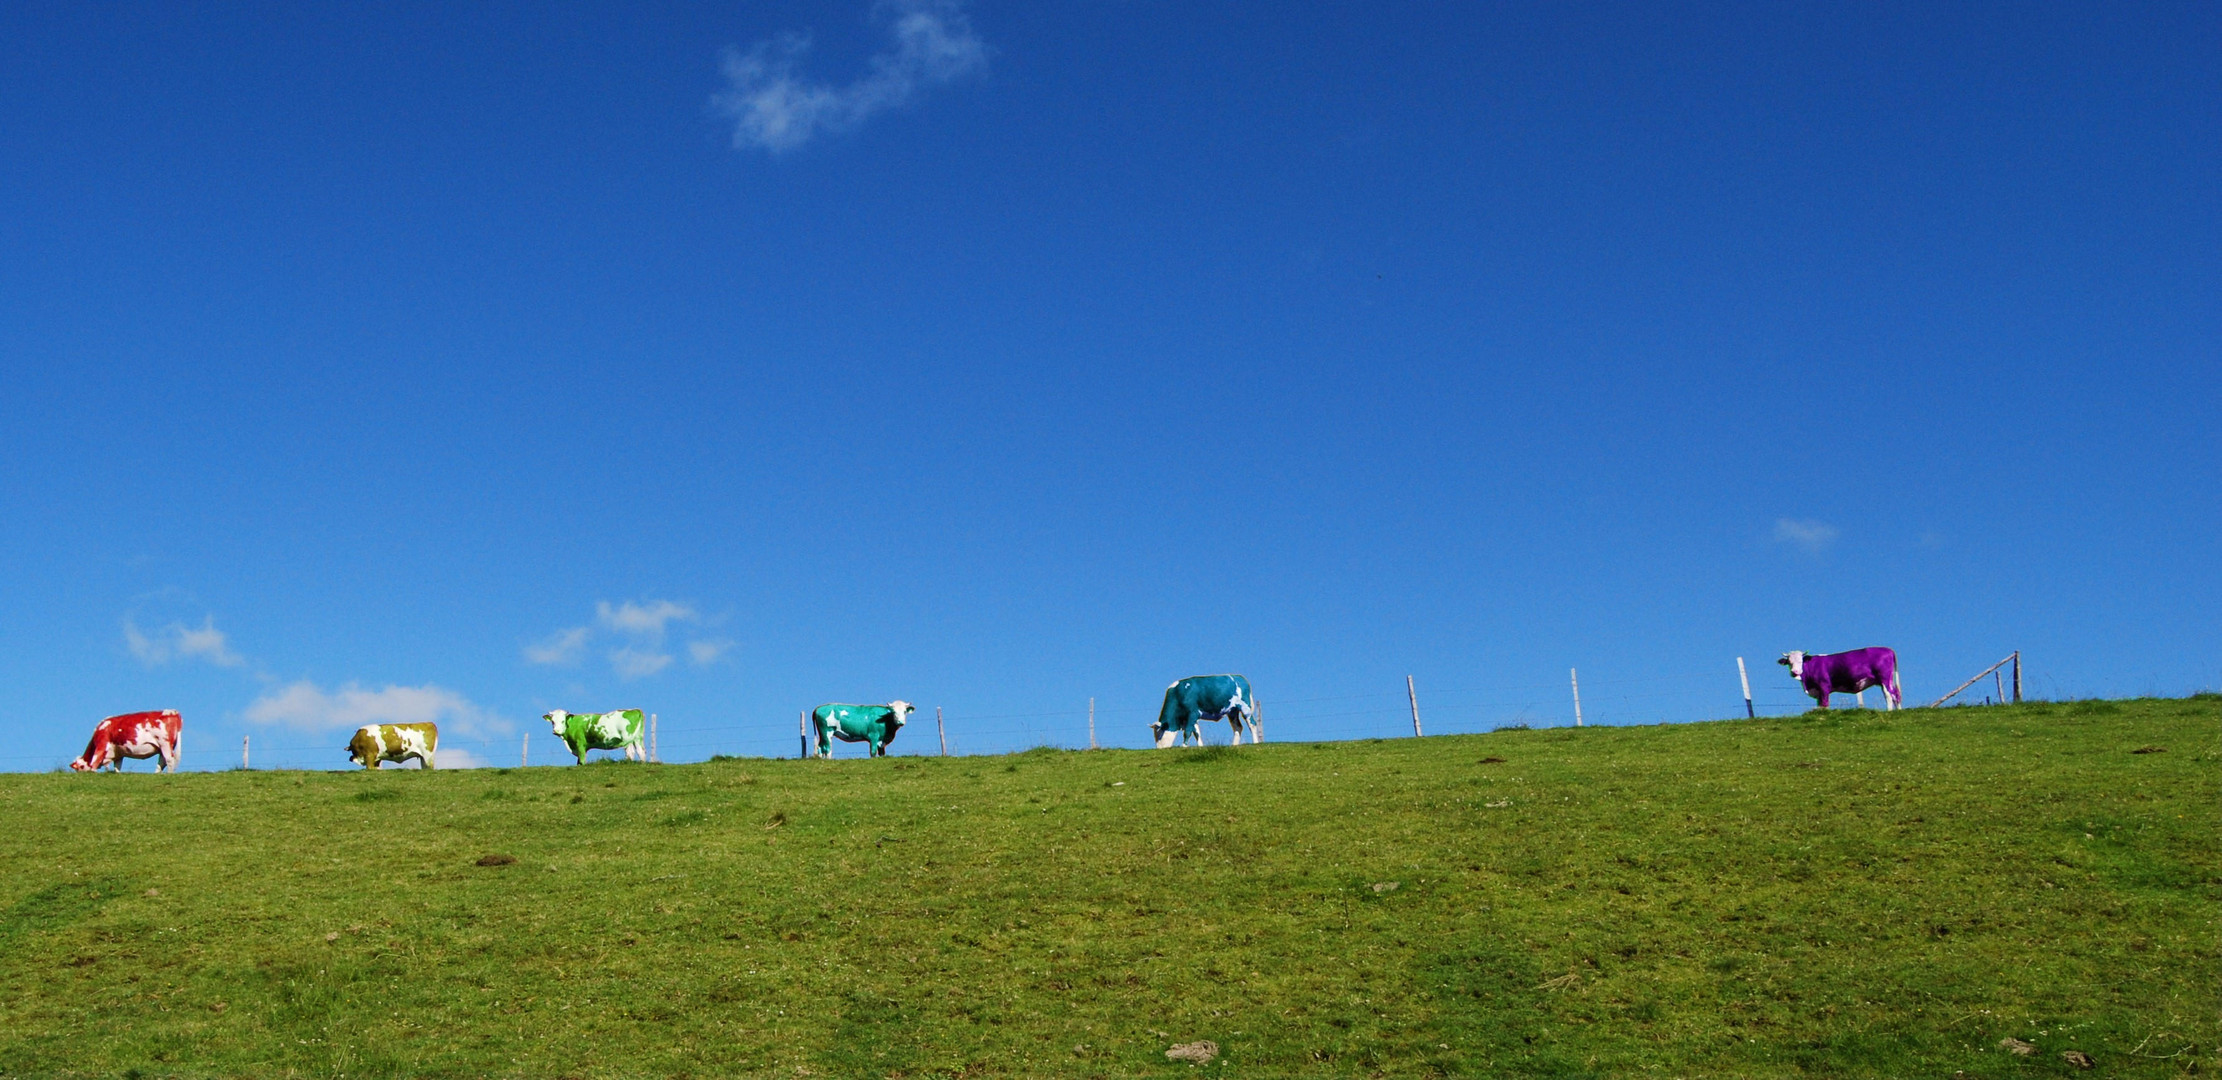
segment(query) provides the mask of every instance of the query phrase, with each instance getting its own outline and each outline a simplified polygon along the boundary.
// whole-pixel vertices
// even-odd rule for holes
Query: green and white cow
[[[900,700],[880,705],[825,704],[812,711],[812,719],[817,745],[817,757],[831,757],[829,737],[848,742],[863,742],[869,745],[872,756],[885,756],[887,747],[915,707]]]
[[[623,750],[627,760],[647,761],[643,742],[646,724],[643,710],[627,709],[597,714],[573,714],[556,709],[544,715],[555,735],[564,741],[580,764],[584,764],[589,751],[597,749]]]

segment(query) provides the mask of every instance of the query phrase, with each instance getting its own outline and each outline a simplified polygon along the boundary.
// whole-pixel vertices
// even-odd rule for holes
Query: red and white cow
[[[114,715],[99,723],[83,755],[70,763],[70,768],[79,771],[96,771],[112,764],[120,773],[123,758],[159,757],[158,771],[174,771],[180,754],[181,718],[176,709]]]

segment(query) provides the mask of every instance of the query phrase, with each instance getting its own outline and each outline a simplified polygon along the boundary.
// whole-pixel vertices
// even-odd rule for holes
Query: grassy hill
[[[2103,1077],[2217,1072],[2222,700],[2214,697],[1963,709],[1194,751],[1035,752],[1004,757],[553,767],[455,772],[0,776],[0,1075],[325,1076],[1917,1076],[2084,1075],[2062,1051],[2088,1052]],[[1168,1063],[1167,1046],[1204,1038],[1223,1048],[1210,1066]],[[2007,1036],[2035,1045],[2028,1057],[1998,1048]]]

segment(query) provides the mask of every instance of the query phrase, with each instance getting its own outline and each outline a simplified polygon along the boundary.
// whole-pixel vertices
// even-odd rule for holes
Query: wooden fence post
[[[1408,675],[1407,680],[1410,705],[1415,737],[1423,737],[1419,712],[1416,699],[1416,690],[1412,676]]]
[[[2019,705],[2023,700],[2023,689],[2022,672],[2018,649],[2012,653],[2012,690],[2013,702]]]
[[[530,733],[528,729],[522,736],[520,752],[520,769],[529,766],[529,741]]]
[[[939,735],[941,757],[947,757],[948,753],[945,726],[943,721],[942,708],[937,705],[936,712],[937,731]]]
[[[658,750],[658,727],[657,714],[652,712],[649,716],[649,735],[648,760],[652,763],[660,763],[660,756]]]
[[[1575,722],[1577,727],[1583,726],[1583,718],[1579,696],[1578,675],[1578,669],[1570,668],[1570,681],[1572,688]]]
[[[1088,718],[1089,749],[1093,750],[1098,749],[1095,727],[1095,700],[1092,696],[1089,700]]]
[[[2018,649],[2016,652],[1977,673],[1945,695],[1928,704],[1926,708],[1936,708],[1976,683],[1983,675],[1992,674],[2000,667],[2018,661]]]
[[[249,745],[251,737],[243,735],[242,744],[242,770],[246,770],[250,768],[249,759]]]
[[[1744,698],[1747,709],[1747,718],[1755,718],[1755,712],[1744,658],[1740,656],[1737,659],[1737,665]]]
[[[808,729],[809,710],[805,709],[798,714],[798,733],[800,748],[800,757],[806,759],[810,756]]]

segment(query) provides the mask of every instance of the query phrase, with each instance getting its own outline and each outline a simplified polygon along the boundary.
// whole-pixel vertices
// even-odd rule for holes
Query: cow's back
[[[623,747],[635,740],[646,721],[642,710],[632,709],[595,714],[571,714],[566,720],[566,741],[592,749],[613,749]]]
[[[813,717],[820,726],[854,735],[868,734],[875,723],[886,725],[894,711],[886,705],[863,705],[828,703],[813,710]]]
[[[1160,724],[1170,728],[1186,727],[1192,719],[1224,712],[1238,698],[1246,704],[1253,702],[1247,678],[1237,673],[1184,677],[1168,687],[1161,711]]]

